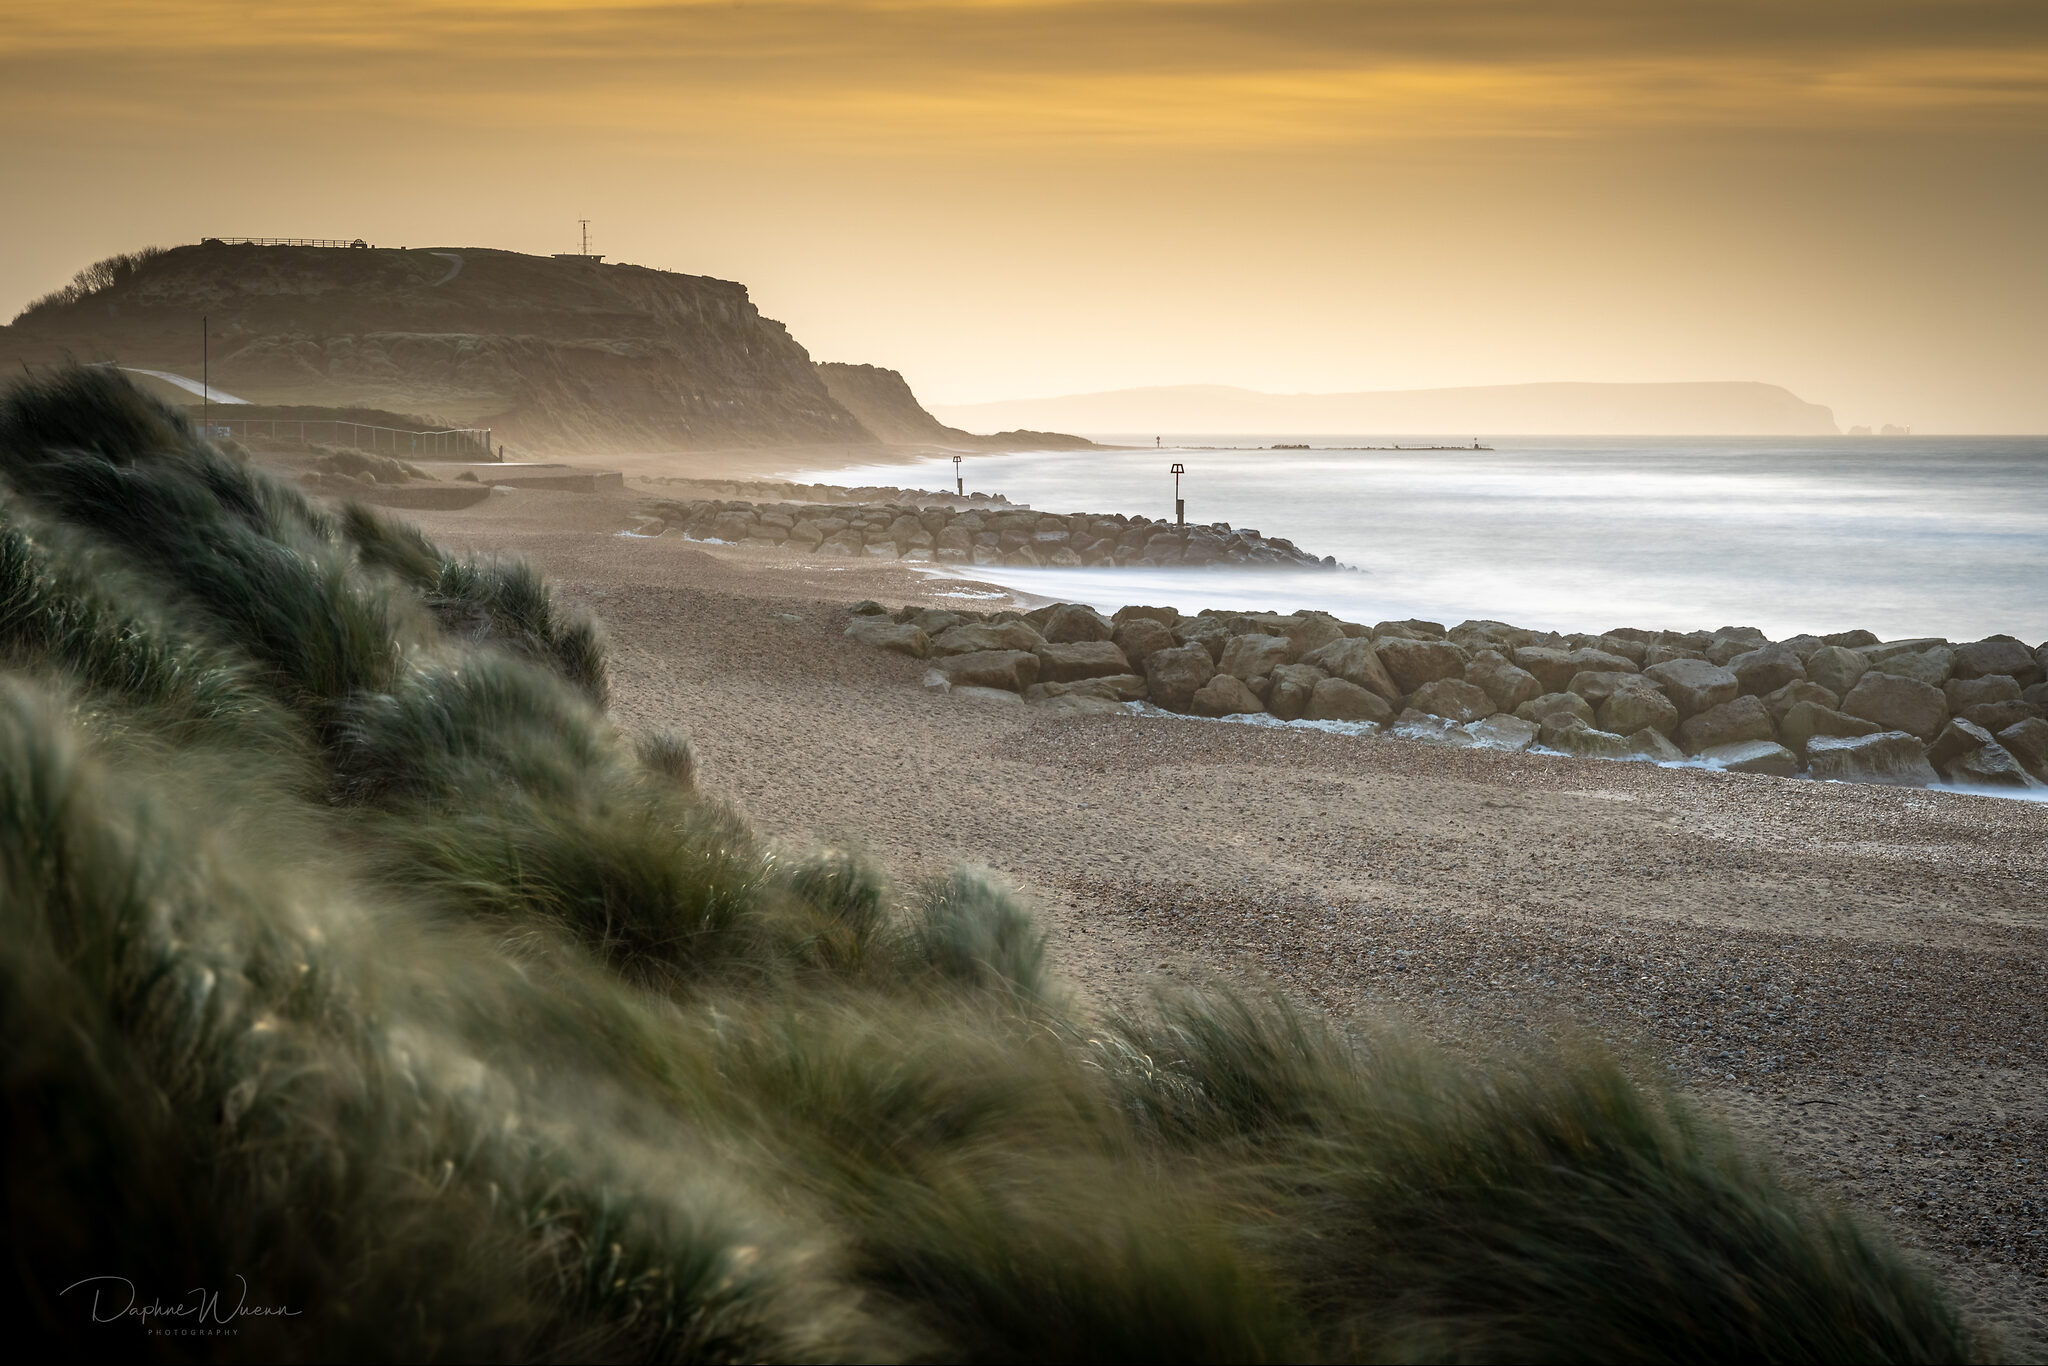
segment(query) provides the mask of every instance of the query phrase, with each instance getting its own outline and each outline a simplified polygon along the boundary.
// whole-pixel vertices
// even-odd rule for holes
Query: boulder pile
[[[897,504],[918,507],[1015,507],[1003,495],[978,492],[967,494],[886,486],[842,486],[781,481],[740,481],[657,476],[637,476],[637,483],[679,486],[701,499],[747,499],[780,502],[803,502],[849,504]]]
[[[818,554],[994,566],[1051,567],[1257,565],[1298,568],[1337,568],[1334,557],[1315,558],[1287,540],[1221,523],[1188,527],[1127,515],[1053,514],[1015,506],[968,508],[897,503],[850,506],[709,500],[661,501],[650,504],[650,515],[692,539],[788,548]]]
[[[1753,627],[1682,633],[1621,628],[1601,635],[1562,635],[1473,620],[1451,628],[1418,619],[1365,626],[1312,610],[1286,614],[1126,606],[1108,617],[1083,604],[1055,604],[1027,612],[884,607],[858,604],[845,633],[868,644],[930,661],[926,687],[1071,712],[1122,712],[1133,701],[1184,714],[1358,723],[1425,742],[1623,759],[1694,760],[1730,771],[1915,786],[1937,784],[2032,790],[2048,785],[2048,649],[2003,636],[1965,643],[1920,639],[1885,642],[1865,631],[1771,641]]]

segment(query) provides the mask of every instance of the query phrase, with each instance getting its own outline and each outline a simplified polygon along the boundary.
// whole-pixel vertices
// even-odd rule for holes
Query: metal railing
[[[306,246],[310,247],[367,249],[370,245],[364,239],[307,239],[285,238],[229,237],[206,237],[201,240],[201,245]]]
[[[470,428],[424,431],[393,428],[334,419],[286,419],[215,417],[209,421],[213,433],[245,442],[260,439],[306,443],[319,441],[405,457],[455,456],[475,460],[497,461],[492,429]]]

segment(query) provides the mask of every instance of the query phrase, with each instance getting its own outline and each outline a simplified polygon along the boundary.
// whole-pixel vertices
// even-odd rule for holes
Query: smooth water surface
[[[1047,511],[1173,515],[1171,461],[1181,461],[1188,519],[1251,527],[1363,572],[973,568],[972,576],[1041,595],[1109,607],[1144,601],[1179,607],[1319,607],[1356,620],[1489,618],[1538,629],[1582,631],[1634,626],[1683,630],[1752,625],[1773,636],[1867,628],[1886,638],[1932,634],[1960,640],[2004,632],[2036,644],[2048,637],[2048,438],[1488,438],[1493,451],[1370,451],[1339,438],[1311,439],[1311,452],[1182,447],[968,456],[966,484]],[[954,483],[948,458],[919,463],[807,472],[805,478],[945,489]],[[1202,438],[1204,443],[1245,447],[1298,438]]]

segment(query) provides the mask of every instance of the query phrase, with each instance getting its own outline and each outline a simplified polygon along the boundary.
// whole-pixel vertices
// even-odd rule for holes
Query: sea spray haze
[[[1672,1093],[1589,1051],[1463,1065],[1387,1029],[1352,1034],[1282,1001],[1211,989],[1162,999],[1140,1017],[1100,1020],[1074,1008],[1022,903],[973,869],[903,888],[857,851],[782,852],[695,789],[681,740],[630,744],[603,715],[602,641],[522,565],[456,558],[359,508],[330,512],[212,450],[181,419],[102,370],[18,383],[0,406],[0,647],[0,1024],[5,1030],[7,1320],[15,1339],[67,1357],[114,1352],[167,1359],[1204,1360],[1358,1359],[1957,1360],[1985,1355],[1938,1286],[1870,1230],[1788,1186]],[[109,1290],[158,1306],[192,1304],[193,1287],[278,1313],[234,1318],[228,1334],[147,1336]]]
[[[1357,620],[1494,618],[1532,629],[1598,633],[1622,626],[1684,631],[1750,624],[1773,637],[1866,628],[1888,639],[1934,635],[1962,641],[2008,631],[2036,642],[2048,637],[2048,600],[2035,587],[2048,578],[2048,438],[1486,438],[1487,451],[1358,449],[1444,438],[1307,438],[1314,450],[1206,449],[1304,438],[1201,437],[1181,449],[1066,452],[971,456],[965,467],[968,490],[998,493],[1046,512],[1116,512],[1173,518],[1171,462],[1183,462],[1188,521],[1249,527],[1365,571],[1359,574],[1153,570],[1043,571],[977,566],[976,577],[1110,610],[1129,602],[1284,611],[1308,606]],[[837,471],[834,481],[952,489],[953,467],[945,460]]]

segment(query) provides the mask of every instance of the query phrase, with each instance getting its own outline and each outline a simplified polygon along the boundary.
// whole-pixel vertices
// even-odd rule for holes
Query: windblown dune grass
[[[334,515],[217,452],[114,374],[93,369],[15,386],[0,420],[0,1025],[4,1030],[8,1322],[58,1353],[221,1358],[812,1360],[1959,1360],[1985,1354],[1936,1284],[1853,1218],[1791,1189],[1675,1096],[1590,1052],[1464,1066],[1390,1031],[1356,1038],[1281,1001],[1213,989],[1160,1000],[1142,1019],[1093,1020],[1072,1007],[1025,906],[973,869],[903,889],[857,851],[780,852],[695,790],[686,742],[627,742],[604,717],[603,641],[523,565],[457,558],[358,507]],[[136,1318],[95,1322],[126,1295],[177,1305],[199,1286],[294,1314],[236,1319],[234,1336],[146,1336]]]

